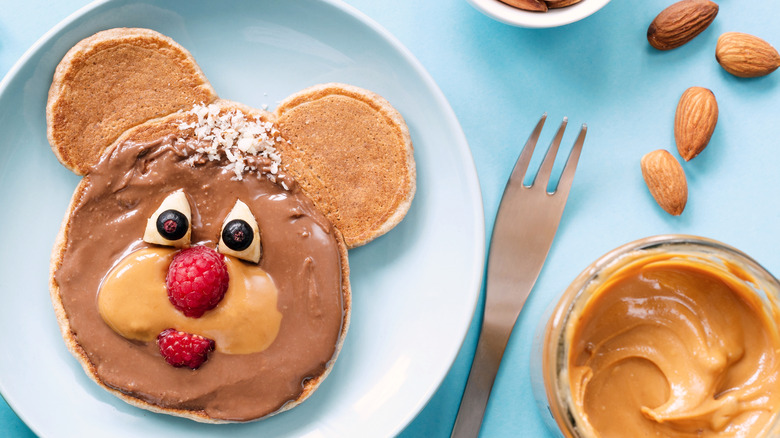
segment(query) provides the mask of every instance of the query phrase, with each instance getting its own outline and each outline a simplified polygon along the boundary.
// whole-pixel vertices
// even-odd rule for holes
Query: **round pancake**
[[[305,345],[285,344],[285,334],[280,331],[276,346],[272,344],[267,351],[249,355],[244,360],[231,355],[213,353],[207,362],[195,372],[171,367],[155,351],[156,345],[142,345],[122,338],[98,320],[97,306],[92,306],[101,278],[86,281],[96,290],[75,291],[69,277],[89,276],[77,266],[68,272],[61,272],[66,259],[78,266],[78,254],[85,246],[101,244],[73,238],[80,233],[73,226],[82,227],[85,222],[78,217],[90,209],[84,206],[85,196],[96,176],[94,170],[83,179],[75,192],[52,254],[50,292],[60,327],[67,346],[93,380],[128,403],[146,409],[206,422],[251,421],[290,409],[309,397],[329,373],[341,348],[349,323],[351,300],[347,251],[340,233],[304,198],[300,208],[317,224],[332,232],[340,276],[340,285],[335,292],[340,295],[342,310],[340,323],[329,339],[334,339],[321,367],[317,366],[313,374],[304,372],[293,386],[298,388],[293,397],[267,401],[261,391],[245,400],[238,413],[226,411],[222,405],[199,407],[200,400],[187,400],[178,404],[170,401],[177,397],[175,390],[164,387],[143,390],[145,375],[151,373],[169,374],[172,380],[191,379],[193,385],[209,385],[213,376],[208,375],[215,369],[251,369],[260,374],[263,369],[294,368],[298,356],[295,349],[314,349],[320,345]],[[193,219],[193,241],[215,247],[212,236],[234,201],[232,197],[244,190],[249,190],[240,197],[257,211],[263,211],[262,206],[251,202],[252,185],[243,190],[243,184],[255,184],[248,175],[244,181],[235,181],[221,193],[218,187],[190,193],[196,204],[198,199],[226,197],[216,201],[219,205],[217,217],[200,219],[198,229]],[[108,154],[124,142],[138,143],[155,142],[178,131],[177,126],[183,121],[192,121],[195,117],[186,113],[178,113],[142,125],[127,132],[109,149]],[[180,169],[167,181],[162,177],[161,187],[150,186],[137,189],[135,195],[121,191],[120,203],[148,196],[149,204],[144,211],[149,212],[157,208],[157,198],[178,186],[176,181],[189,177],[214,182],[214,174],[197,175],[201,168],[195,167],[190,171]],[[235,394],[259,377],[252,375],[240,375],[231,379],[224,395],[215,391],[212,398],[248,396]],[[287,268],[274,261],[274,253],[270,242],[260,266],[277,279]],[[97,271],[107,274],[114,261],[109,260],[110,248],[87,258],[98,266]],[[135,249],[149,245],[139,241],[144,230],[141,226],[135,239],[131,230],[126,242],[118,244],[116,252],[126,247]],[[133,387],[119,387],[113,377],[115,367],[123,373],[139,372],[131,379]],[[127,348],[122,357],[101,357],[104,340],[117,348]],[[280,291],[280,309],[287,320],[294,321],[301,316],[283,313],[287,307],[294,308],[294,303],[283,304],[285,285],[277,285]],[[73,324],[72,314],[89,315],[92,325]],[[235,109],[248,110],[243,106],[220,100],[219,105],[225,111]],[[117,175],[106,189],[111,192],[125,180]],[[262,241],[280,240],[284,237],[269,235],[267,229]],[[126,216],[119,211],[106,216],[107,221]],[[256,111],[252,114],[268,118],[268,113]],[[137,222],[133,229],[146,220],[143,213]],[[272,363],[276,357],[284,357],[284,362]],[[305,336],[315,342],[315,333]],[[256,213],[261,224],[262,233],[262,213]],[[182,398],[186,399],[187,390],[183,390]],[[157,149],[150,149],[149,154],[155,154]],[[277,248],[289,245],[276,244]]]
[[[343,234],[348,248],[358,247],[384,234],[400,222],[408,211],[416,190],[416,170],[411,139],[403,118],[384,98],[370,91],[346,84],[330,83],[308,88],[285,99],[275,111],[280,131],[290,143],[279,146],[288,164],[290,173],[301,183],[301,187]]]
[[[120,28],[103,31],[81,41],[69,50],[56,69],[50,90],[47,108],[48,139],[53,150],[62,164],[81,176],[97,161],[106,147],[111,144],[126,130],[146,121],[172,113],[180,109],[187,109],[198,103],[210,103],[216,99],[217,95],[189,52],[170,38],[152,30],[133,28]]]

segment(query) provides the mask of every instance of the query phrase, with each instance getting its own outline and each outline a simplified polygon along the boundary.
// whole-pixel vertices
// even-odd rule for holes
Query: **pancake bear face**
[[[143,408],[208,422],[252,421],[291,408],[308,397],[331,370],[348,329],[351,305],[347,248],[361,245],[391,229],[405,215],[414,193],[414,163],[407,129],[399,114],[382,98],[365,90],[342,84],[315,86],[289,97],[272,113],[218,99],[187,51],[168,38],[146,29],[113,29],[83,40],[66,55],[55,74],[47,109],[49,137],[54,152],[65,166],[84,177],[76,190],[53,251],[51,296],[66,343],[92,379],[125,401]]]

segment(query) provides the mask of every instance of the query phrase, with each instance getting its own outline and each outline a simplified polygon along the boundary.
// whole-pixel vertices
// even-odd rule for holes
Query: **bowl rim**
[[[593,14],[608,4],[611,0],[585,0],[567,7],[550,10],[546,12],[539,12],[527,11],[513,7],[499,0],[466,0],[473,6],[484,14],[496,20],[513,26],[529,28],[548,28],[561,26],[581,20]]]

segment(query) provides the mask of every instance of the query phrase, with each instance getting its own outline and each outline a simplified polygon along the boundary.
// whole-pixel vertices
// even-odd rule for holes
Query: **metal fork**
[[[492,235],[488,261],[486,295],[482,326],[473,363],[451,436],[455,438],[474,437],[478,435],[492,387],[512,329],[538,277],[550,248],[565,206],[585,137],[587,127],[584,123],[570,153],[556,188],[550,193],[547,189],[554,162],[567,122],[565,117],[543,160],[531,186],[524,186],[523,181],[546,118],[546,112],[541,118],[530,136],[517,161],[504,191],[497,215]]]

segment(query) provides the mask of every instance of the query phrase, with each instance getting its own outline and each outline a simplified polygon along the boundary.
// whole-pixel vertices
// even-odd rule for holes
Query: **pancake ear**
[[[98,161],[103,151],[128,129],[149,120],[201,103],[210,103],[218,97],[189,52],[168,37],[147,29],[121,28],[103,31],[81,41],[69,50],[56,69],[47,104],[47,131],[50,144],[61,163],[77,174],[86,174],[91,166]]]
[[[385,99],[374,93],[354,86],[332,83],[311,87],[289,97],[280,104],[276,111],[278,125],[283,138],[289,141],[278,145],[289,172],[297,181],[303,190],[342,233],[348,248],[360,246],[387,232],[403,219],[411,204],[416,188],[416,171],[411,140],[407,126],[402,117]]]

